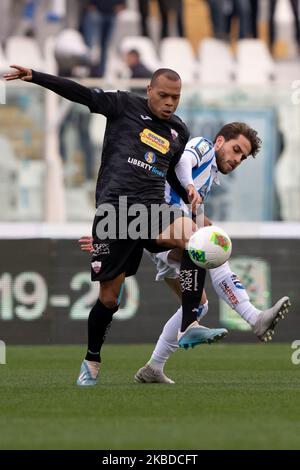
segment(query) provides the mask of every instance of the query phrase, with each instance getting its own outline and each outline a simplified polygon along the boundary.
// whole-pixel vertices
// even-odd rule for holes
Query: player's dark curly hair
[[[251,146],[251,154],[254,158],[258,154],[261,148],[262,142],[258,135],[257,131],[253,129],[245,123],[241,122],[233,122],[223,126],[216,136],[215,141],[219,136],[223,136],[226,142],[233,139],[236,139],[239,135],[243,135],[250,142]]]

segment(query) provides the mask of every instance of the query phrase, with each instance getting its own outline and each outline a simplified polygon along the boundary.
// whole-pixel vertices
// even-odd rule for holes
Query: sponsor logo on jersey
[[[102,243],[98,244],[94,243],[93,246],[93,255],[94,257],[100,255],[109,255],[110,253],[110,247],[108,243]]]
[[[212,242],[216,245],[220,246],[226,253],[230,247],[230,244],[228,239],[222,235],[214,231],[211,237],[211,242]]]
[[[100,271],[102,266],[102,262],[96,261],[92,263],[91,264],[92,268],[95,273],[98,274]]]
[[[153,148],[163,154],[169,153],[168,152],[170,148],[170,142],[166,139],[162,137],[148,129],[144,129],[142,133],[140,135],[141,141],[145,144]]]
[[[132,164],[132,165],[140,167],[152,173],[164,178],[166,175],[166,173],[165,172],[158,169],[152,165],[144,162],[132,157],[129,157],[128,159],[128,163]]]
[[[154,164],[156,161],[156,154],[153,152],[147,152],[144,156],[146,162],[150,164]]]
[[[145,115],[141,115],[141,117],[144,121],[148,120],[152,121],[152,118],[151,117],[146,115],[145,117]]]
[[[203,157],[202,154],[197,147],[192,146],[191,148],[195,151],[199,159],[199,162],[201,162]]]

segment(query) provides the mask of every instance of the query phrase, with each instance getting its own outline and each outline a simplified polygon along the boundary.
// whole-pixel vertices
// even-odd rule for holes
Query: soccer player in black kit
[[[107,119],[102,156],[96,190],[96,201],[97,211],[93,226],[94,253],[91,265],[92,280],[101,283],[99,298],[90,313],[88,323],[88,351],[82,364],[77,384],[81,386],[95,385],[98,381],[101,348],[114,314],[118,310],[120,294],[126,276],[134,275],[139,267],[144,247],[153,253],[179,247],[184,250],[180,273],[183,314],[181,329],[178,333],[179,345],[183,347],[193,346],[203,342],[203,328],[197,323],[197,314],[205,279],[205,270],[198,267],[191,261],[187,249],[187,242],[197,227],[193,221],[177,208],[172,208],[165,204],[164,194],[166,178],[194,208],[199,201],[199,194],[193,186],[186,192],[172,171],[182,154],[189,137],[189,133],[185,124],[174,114],[179,103],[181,90],[181,78],[175,71],[168,69],[160,69],[155,72],[147,89],[147,99],[126,91],[106,92],[101,89],[90,89],[70,80],[34,71],[30,69],[13,65],[13,71],[3,76],[8,81],[19,79],[42,86],[72,101],[88,106],[91,112],[104,115]],[[145,218],[142,222],[142,235],[137,238],[130,236],[128,223],[125,229],[119,216],[126,213],[127,223],[135,220],[130,210],[137,202],[147,209]],[[116,218],[116,236],[104,236],[104,221]],[[153,205],[163,205],[162,216],[154,219],[151,212]],[[163,222],[169,218],[168,226]],[[151,235],[148,231],[151,224]]]

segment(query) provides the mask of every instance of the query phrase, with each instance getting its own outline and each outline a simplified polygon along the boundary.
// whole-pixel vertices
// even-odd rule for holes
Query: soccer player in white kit
[[[231,123],[224,126],[217,136],[214,144],[203,137],[197,137],[190,140],[186,146],[183,154],[175,169],[177,177],[181,185],[186,189],[191,185],[195,187],[199,193],[201,202],[204,202],[214,184],[220,184],[218,174],[220,165],[218,160],[222,157],[222,150],[217,143],[224,138],[226,143],[232,146],[233,152],[239,152],[238,137],[249,127],[242,123]],[[250,325],[254,333],[262,341],[266,342],[271,340],[277,323],[287,313],[290,302],[288,297],[283,297],[271,308],[265,311],[260,311],[252,304],[244,287],[236,275],[231,271],[229,263],[227,262],[219,267],[209,271],[213,286],[217,294]],[[181,323],[182,309],[181,306],[165,325],[153,352],[149,362],[136,373],[135,380],[141,383],[175,383],[164,374],[164,367],[171,354],[176,351],[178,347],[177,334]],[[172,250],[156,254],[148,253],[157,266],[157,281],[165,280],[171,289],[175,291],[180,299],[180,284],[179,280],[180,254],[179,250]],[[186,212],[190,212],[187,206],[173,188],[166,184],[166,202],[177,205]],[[201,301],[198,317],[199,323],[208,311],[208,301],[204,292]],[[205,217],[205,226],[212,223]],[[240,161],[246,160],[247,156],[245,154]]]

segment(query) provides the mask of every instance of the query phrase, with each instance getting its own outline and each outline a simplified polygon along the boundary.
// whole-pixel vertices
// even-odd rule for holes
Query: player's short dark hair
[[[155,85],[158,78],[163,75],[167,77],[169,80],[173,81],[177,81],[181,80],[181,78],[179,74],[175,71],[171,69],[165,68],[160,68],[154,72],[152,76],[150,85],[153,86]]]
[[[140,58],[140,54],[138,50],[136,49],[130,49],[127,53],[127,54],[131,54],[137,56],[135,57]]]
[[[233,139],[236,139],[239,135],[243,135],[244,137],[248,139],[251,145],[251,154],[254,158],[258,153],[260,151],[262,142],[258,135],[257,131],[253,129],[245,123],[241,122],[233,122],[223,126],[216,136],[215,142],[219,136],[223,136],[226,142]]]

